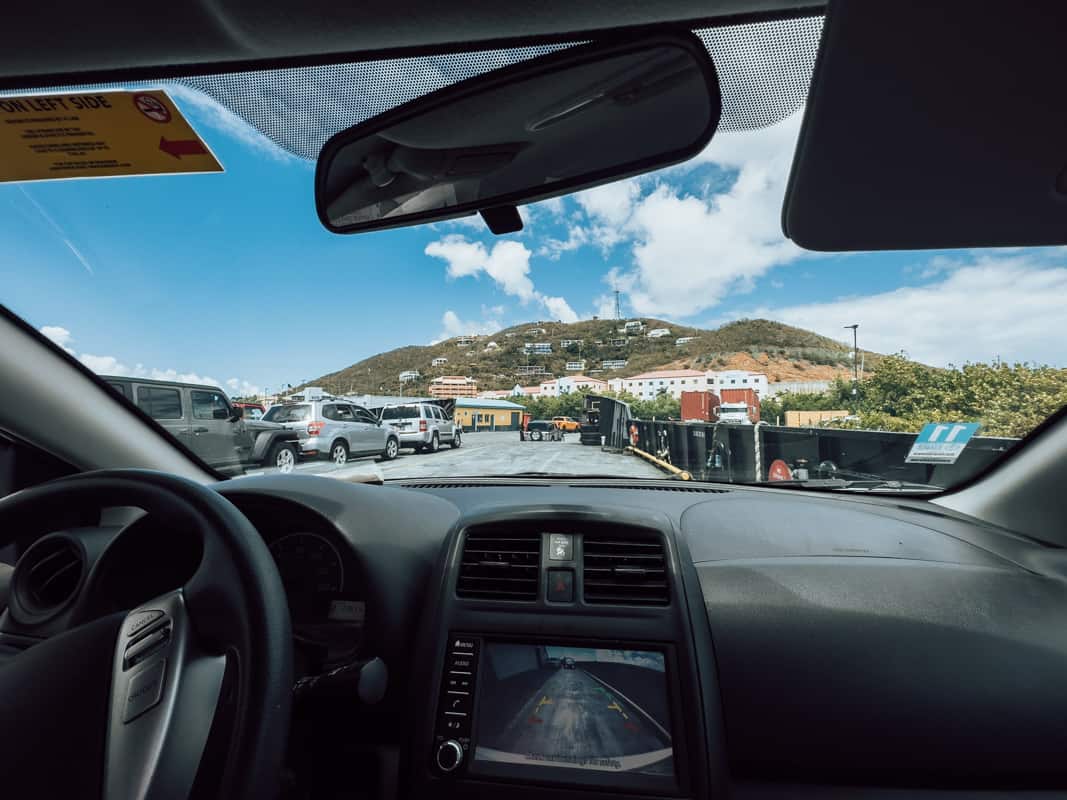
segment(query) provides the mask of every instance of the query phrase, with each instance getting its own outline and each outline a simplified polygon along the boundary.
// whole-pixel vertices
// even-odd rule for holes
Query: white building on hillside
[[[605,370],[616,370],[625,369],[629,361],[625,359],[614,359],[612,360],[603,360],[601,363],[601,368]]]
[[[642,373],[628,378],[612,379],[609,383],[618,388],[613,388],[617,392],[625,392],[643,400],[653,399],[660,394],[667,394],[679,400],[682,391],[693,391],[707,389],[706,374],[699,370],[682,370],[665,370]]]
[[[708,371],[707,376],[708,381],[706,388],[718,393],[724,389],[742,389],[749,388],[753,389],[762,397],[768,397],[769,384],[767,376],[762,373],[755,373],[742,370],[729,370],[727,371]]]
[[[407,370],[399,373],[399,382],[406,382],[418,380],[421,376],[419,370]]]
[[[550,342],[542,342],[532,343],[528,342],[524,343],[523,352],[529,354],[538,354],[547,355],[552,353],[552,346]]]
[[[448,363],[448,359],[445,357],[437,357],[431,360],[431,367],[436,367],[445,365]]]
[[[597,393],[606,391],[608,385],[606,381],[582,375],[560,377],[556,382],[557,390],[559,395],[567,394],[572,392],[585,391]]]
[[[566,371],[584,371],[587,362],[583,359],[582,360],[568,361],[565,366]]]
[[[646,338],[655,339],[671,336],[671,332],[669,328],[657,328],[649,331]]]

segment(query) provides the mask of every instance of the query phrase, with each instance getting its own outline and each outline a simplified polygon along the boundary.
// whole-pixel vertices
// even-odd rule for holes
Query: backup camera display
[[[659,652],[491,642],[487,643],[479,674],[479,708],[474,761],[569,768],[614,773],[638,773],[672,777],[674,769],[664,655]]]

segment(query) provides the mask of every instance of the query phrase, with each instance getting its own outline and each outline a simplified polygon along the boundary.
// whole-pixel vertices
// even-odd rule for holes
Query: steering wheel
[[[277,794],[288,733],[292,686],[292,637],[286,597],[275,565],[260,536],[244,516],[219,494],[191,481],[164,473],[136,470],[95,471],[50,482],[0,499],[0,547],[19,536],[66,527],[72,511],[133,505],[198,539],[203,553],[193,575],[184,584],[127,611],[96,618],[39,642],[0,667],[0,787],[12,796],[135,798],[187,798],[190,794],[234,798],[270,798]]]

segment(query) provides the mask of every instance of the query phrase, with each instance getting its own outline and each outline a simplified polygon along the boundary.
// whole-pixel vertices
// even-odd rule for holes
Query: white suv
[[[390,426],[396,431],[402,447],[410,447],[418,451],[436,452],[442,444],[449,444],[453,449],[461,446],[462,431],[460,425],[455,423],[438,404],[428,402],[414,402],[402,404],[396,404],[383,407],[380,412],[383,423]]]

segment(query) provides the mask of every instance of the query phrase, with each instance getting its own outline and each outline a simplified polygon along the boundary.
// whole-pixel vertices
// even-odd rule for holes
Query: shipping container
[[[681,420],[686,421],[717,422],[719,418],[719,411],[720,401],[718,395],[711,391],[682,391],[681,396]]]

